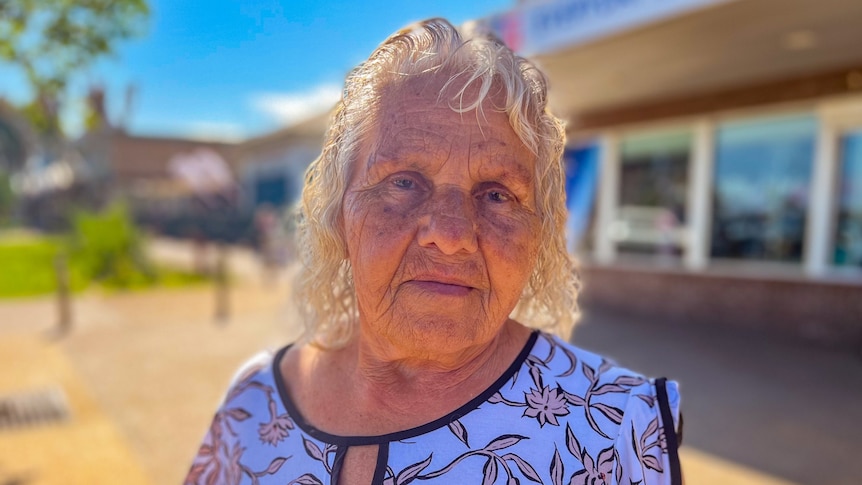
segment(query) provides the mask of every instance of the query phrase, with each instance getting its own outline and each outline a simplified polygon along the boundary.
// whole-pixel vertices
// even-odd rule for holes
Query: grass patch
[[[201,284],[209,282],[211,278],[207,276],[199,274],[186,272],[168,268],[159,268],[158,272],[159,284],[164,287],[175,288],[183,287]]]
[[[38,295],[56,291],[57,285],[55,269],[55,259],[63,247],[61,242],[49,239],[17,238],[2,238],[0,242],[0,298],[7,297],[20,297]],[[85,269],[79,261],[70,260],[68,264],[71,291],[80,291],[86,288],[88,282]]]
[[[111,292],[118,291],[135,291],[151,289],[155,287],[168,288],[181,288],[203,284],[212,281],[209,276],[177,270],[169,267],[158,266],[154,268],[153,277],[149,278],[138,276],[124,280],[122,284],[118,284],[110,280],[95,282],[101,287]]]
[[[57,288],[55,268],[55,259],[67,246],[63,239],[16,234],[12,236],[0,236],[0,298],[12,298],[34,296],[54,293]],[[141,290],[156,287],[180,288],[209,282],[209,277],[164,267],[154,267],[153,275],[147,277],[138,273],[133,273],[119,284],[112,280],[92,281],[89,269],[89,261],[80,255],[72,254],[67,260],[71,292],[81,292],[92,282],[110,291],[119,290]]]

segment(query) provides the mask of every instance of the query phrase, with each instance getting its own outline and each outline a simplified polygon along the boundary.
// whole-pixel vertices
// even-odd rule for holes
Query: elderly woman
[[[674,383],[653,382],[570,345],[548,332],[567,335],[576,314],[577,279],[563,241],[565,213],[561,160],[564,138],[562,124],[546,110],[546,82],[541,72],[499,42],[485,37],[462,35],[446,21],[437,19],[410,26],[389,38],[349,76],[319,158],[308,169],[301,210],[300,237],[303,267],[297,290],[307,332],[303,340],[254,360],[233,383],[193,464],[185,483],[264,484],[406,484],[416,480],[432,484],[563,484],[666,484],[674,480],[678,395]]]

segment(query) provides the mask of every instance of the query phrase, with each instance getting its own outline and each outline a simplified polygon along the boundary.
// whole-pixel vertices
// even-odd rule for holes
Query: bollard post
[[[71,330],[72,320],[71,302],[69,276],[66,252],[60,252],[55,256],[54,263],[55,274],[57,290],[57,334],[61,336],[66,334]]]
[[[221,324],[227,324],[229,319],[229,304],[228,247],[223,243],[219,243],[217,247],[216,264],[215,272],[214,276],[215,280],[215,322]]]

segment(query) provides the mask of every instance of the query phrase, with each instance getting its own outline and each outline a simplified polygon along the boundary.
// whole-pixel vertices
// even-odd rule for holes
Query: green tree
[[[68,83],[73,76],[89,67],[98,58],[112,54],[117,42],[143,33],[149,13],[147,0],[0,0],[0,59],[18,67],[26,77],[34,93],[34,98],[22,110],[31,120],[35,128],[45,135],[61,137],[62,133],[59,121],[60,108],[64,100]]]
[[[100,281],[110,286],[123,288],[141,284],[153,283],[157,276],[152,265],[144,253],[142,237],[135,225],[127,209],[123,204],[116,203],[99,212],[78,212],[74,218],[73,248],[72,256],[81,261],[89,278]]]
[[[14,202],[14,195],[11,188],[9,175],[0,166],[0,229],[9,224],[11,221]]]

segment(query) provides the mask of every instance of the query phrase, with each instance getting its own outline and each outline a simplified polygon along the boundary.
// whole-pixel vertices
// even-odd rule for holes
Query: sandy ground
[[[265,280],[250,254],[237,250],[231,260],[236,275],[229,299],[231,317],[226,324],[214,321],[216,294],[212,287],[108,294],[94,291],[76,298],[74,330],[61,338],[53,335],[54,303],[51,297],[0,302],[0,395],[42,388],[62,388],[68,401],[71,416],[65,421],[15,429],[0,429],[0,484],[165,484],[180,483],[226,385],[238,365],[260,349],[284,345],[300,333],[290,316],[286,280]],[[852,356],[821,351],[741,333],[731,333],[692,326],[684,328],[590,313],[574,335],[577,344],[608,354],[621,363],[654,375],[666,375],[681,382],[687,427],[682,455],[688,484],[862,484],[862,449],[857,438],[862,424],[862,362]],[[190,262],[186,245],[162,241],[156,247],[161,259]]]

